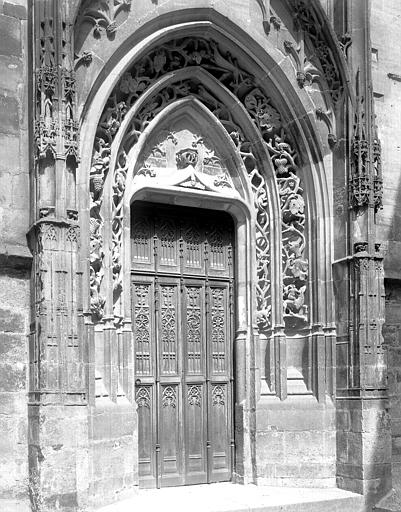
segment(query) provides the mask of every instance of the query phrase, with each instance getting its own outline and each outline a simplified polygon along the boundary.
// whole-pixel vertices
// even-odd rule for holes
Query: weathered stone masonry
[[[171,369],[184,338],[175,337],[174,303],[168,305],[170,331],[151,329],[164,308],[159,289],[179,282],[181,294],[200,277],[190,267],[199,255],[205,268],[205,321],[217,347],[223,336],[209,290],[226,279],[232,328],[230,336],[233,400],[230,478],[235,482],[291,486],[337,486],[364,495],[366,511],[389,493],[399,472],[398,327],[398,273],[391,250],[399,235],[383,234],[392,210],[385,193],[393,164],[389,141],[380,136],[386,125],[381,116],[376,68],[372,59],[374,1],[248,1],[235,8],[228,2],[167,2],[22,0],[0,2],[2,123],[0,129],[0,265],[0,336],[0,420],[4,426],[0,460],[0,496],[27,510],[82,510],[117,500],[143,485],[142,415],[155,410],[155,424],[180,405],[172,374],[163,389],[155,371],[155,385],[143,370],[159,342],[167,346]],[[205,243],[199,246],[199,234],[190,239],[150,231],[136,224],[135,211],[140,201],[212,210],[228,212],[234,221],[232,275],[219,274],[217,261],[224,245],[217,231],[204,230]],[[150,274],[155,284],[154,302],[137,317],[132,276],[146,283]],[[178,261],[163,273],[158,266],[146,274],[145,255],[163,264],[163,254],[178,254]],[[163,439],[154,442],[155,485],[163,484]],[[215,384],[209,409],[227,405],[223,377]],[[192,412],[203,403],[201,381],[191,382],[188,404]],[[222,352],[213,347],[212,360],[223,362]],[[193,323],[191,339],[203,329]]]

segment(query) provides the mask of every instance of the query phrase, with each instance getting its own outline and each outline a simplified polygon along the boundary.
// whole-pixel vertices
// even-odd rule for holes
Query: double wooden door
[[[138,408],[139,477],[141,487],[156,487],[225,481],[231,480],[234,446],[232,401],[233,247],[233,222],[227,214],[190,208],[164,206],[136,202],[132,212],[131,250],[132,258],[132,312],[135,349],[136,401]]]

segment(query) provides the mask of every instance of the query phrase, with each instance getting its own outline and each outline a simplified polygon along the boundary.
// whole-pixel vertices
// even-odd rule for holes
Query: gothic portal
[[[0,79],[4,120],[0,131],[0,177],[0,214],[5,223],[0,234],[1,289],[0,330],[4,340],[4,388],[0,377],[0,419],[6,418],[4,462],[0,457],[0,497],[19,501],[16,510],[41,512],[90,510],[145,488],[224,482],[291,487],[338,488],[359,494],[362,509],[367,512],[397,486],[401,473],[397,452],[401,436],[398,319],[400,273],[391,247],[400,247],[397,189],[385,182],[394,178],[392,137],[387,137],[383,159],[380,135],[385,94],[372,89],[372,70],[378,71],[379,59],[372,64],[371,10],[376,0],[309,0],[187,0],[39,0],[32,2],[4,0],[0,5],[0,28],[7,32],[0,66],[8,66]],[[382,81],[391,79],[394,96],[399,75],[390,72]],[[8,157],[18,146],[21,158]],[[392,321],[383,330],[386,313]]]

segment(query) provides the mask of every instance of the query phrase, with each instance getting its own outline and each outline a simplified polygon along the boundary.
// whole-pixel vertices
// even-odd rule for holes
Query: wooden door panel
[[[155,220],[155,229],[157,240],[157,254],[156,258],[157,270],[158,272],[175,273],[179,273],[181,264],[179,256],[180,227],[175,218],[160,215]]]
[[[209,306],[208,327],[208,338],[210,346],[211,361],[210,362],[210,371],[211,375],[223,375],[229,377],[230,371],[230,325],[229,302],[229,287],[227,283],[215,283],[210,285],[209,290]]]
[[[212,222],[214,223],[209,223],[206,237],[208,249],[207,268],[207,274],[211,277],[232,277],[232,247],[231,245],[232,229],[227,223]]]
[[[212,384],[211,395],[210,400],[211,404],[209,412],[209,422],[211,461],[210,465],[211,469],[211,481],[215,482],[219,481],[223,481],[227,479],[231,473],[231,445],[230,447],[231,436],[230,432],[231,428],[230,400],[229,385],[226,383],[221,383],[217,384]]]
[[[138,418],[138,440],[139,476],[142,485],[146,487],[155,487],[156,465],[154,446],[156,441],[155,438],[155,432],[153,426],[155,423],[155,395],[154,397],[155,386],[137,386],[136,391],[136,398]]]
[[[206,420],[207,416],[206,405],[206,384],[186,384],[186,390],[184,398],[185,410],[185,478],[186,484],[207,483],[207,460],[206,445],[207,437]]]
[[[152,221],[142,212],[138,212],[138,214],[132,216],[131,252],[132,267],[136,270],[143,270],[151,272],[155,270],[154,247],[154,226]]]
[[[215,220],[215,212],[207,214],[201,210],[188,215],[164,206],[142,204],[133,214],[132,254],[133,272],[131,293],[135,356],[136,398],[138,409],[139,474],[141,487],[168,486],[231,480],[232,447],[231,340],[232,335],[231,300],[232,276],[232,224]]]
[[[205,248],[205,231],[203,226],[198,222],[191,219],[191,221],[183,221],[181,233],[182,241],[182,268],[183,273],[189,275],[204,276],[206,271]]]
[[[132,316],[134,337],[135,355],[135,373],[137,377],[142,377],[146,376],[153,377],[155,372],[155,321],[154,298],[154,282],[153,278],[137,276],[139,277],[132,282],[131,290],[132,306]]]
[[[178,351],[178,341],[180,333],[180,285],[178,280],[171,280],[160,278],[157,285],[158,309],[158,336],[159,344],[158,348],[159,360],[159,374],[161,378],[165,376],[179,376],[180,370],[180,359]]]
[[[162,486],[175,485],[183,484],[182,457],[181,415],[180,398],[180,390],[178,385],[170,385],[164,386],[162,385],[160,389],[159,420],[158,426],[160,445],[161,465],[160,469]]]
[[[205,327],[205,287],[203,282],[190,281],[186,280],[184,283],[182,297],[183,319],[183,353],[185,373],[186,376],[205,375],[206,367],[206,345],[205,340],[206,336]]]

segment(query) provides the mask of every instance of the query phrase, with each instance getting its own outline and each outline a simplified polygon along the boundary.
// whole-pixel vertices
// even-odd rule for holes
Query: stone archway
[[[54,0],[35,1],[29,20],[35,40],[33,86],[35,125],[30,127],[36,155],[33,165],[35,188],[29,237],[34,256],[29,398],[29,475],[33,506],[64,506],[93,499],[115,499],[115,492],[137,485],[135,442],[137,432],[129,284],[127,280],[130,201],[147,195],[169,202],[173,192],[184,204],[189,198],[207,208],[230,209],[250,250],[244,252],[238,280],[238,322],[235,340],[238,361],[236,419],[238,434],[236,478],[243,482],[317,484],[316,475],[323,474],[323,485],[333,485],[335,474],[335,340],[332,262],[345,286],[339,290],[348,300],[338,308],[341,406],[337,407],[339,440],[346,444],[355,438],[362,442],[362,450],[339,451],[337,466],[341,485],[365,487],[368,478],[356,479],[354,468],[365,470],[359,456],[370,446],[358,424],[368,425],[371,411],[366,405],[373,398],[385,409],[385,359],[381,336],[382,312],[382,258],[373,231],[375,211],[381,203],[380,145],[373,130],[369,67],[360,36],[368,43],[368,6],[353,18],[362,23],[353,29],[352,62],[362,64],[354,82],[357,97],[342,106],[343,92],[349,90],[346,64],[331,25],[318,1],[273,2],[265,9],[251,9],[246,19],[226,2],[199,1],[196,8],[181,8],[181,3],[169,0],[149,10],[146,2],[133,3],[128,0],[58,2]],[[181,106],[204,115],[233,158],[228,180],[240,197],[224,196],[224,190],[191,170],[184,181],[163,182],[163,189],[152,186],[152,172],[140,186],[133,170],[150,128]],[[348,230],[336,249],[333,259],[332,225]],[[332,220],[332,185],[339,194],[339,220]],[[378,321],[369,326],[366,311],[375,311]],[[206,190],[185,187],[200,180]],[[55,422],[60,426],[56,445],[52,428]],[[356,114],[353,137],[347,123]],[[303,426],[306,408],[311,424]],[[377,426],[375,432],[385,433],[387,427]],[[345,190],[350,177],[349,202]],[[311,452],[315,461],[306,465]],[[372,157],[366,161],[364,147]],[[346,214],[345,203],[354,211]]]
[[[247,398],[244,392],[247,366],[244,341],[249,338],[253,304],[247,285],[252,278],[252,267],[248,264],[255,259],[253,247],[251,243],[255,214],[249,207],[246,199],[251,193],[243,175],[242,163],[236,154],[235,147],[223,128],[195,98],[188,97],[166,107],[146,129],[142,139],[127,155],[128,174],[124,224],[124,231],[128,232],[130,224],[129,204],[138,199],[200,208],[208,210],[229,212],[236,221],[235,270],[231,276],[232,312],[236,320],[230,335],[229,345],[236,351],[236,364],[232,369],[231,377],[234,387],[230,393],[235,393],[236,405],[231,414],[241,417]],[[241,474],[240,465],[244,465],[243,445],[249,443],[249,439],[245,440],[242,427],[236,435],[236,449],[234,453],[234,431],[230,440],[230,459],[237,462],[232,474],[235,479]],[[129,268],[132,260],[131,245],[123,244],[125,268]],[[123,275],[123,289],[129,289],[129,277],[126,270]],[[210,469],[207,473],[210,480],[224,478]],[[212,269],[211,280],[217,271]],[[127,301],[121,307],[127,309]],[[135,341],[135,323],[133,327]]]
[[[184,205],[190,196],[199,207],[230,209],[243,219],[239,228],[249,247],[243,255],[243,268],[239,283],[235,344],[238,366],[235,378],[238,391],[235,409],[237,436],[235,478],[240,481],[254,481],[259,478],[256,455],[257,428],[256,404],[262,393],[264,402],[275,396],[286,399],[288,382],[297,382],[290,392],[295,395],[300,387],[307,396],[317,395],[324,400],[326,388],[311,372],[302,374],[303,352],[308,354],[310,367],[316,364],[326,341],[333,334],[329,309],[316,296],[327,300],[331,293],[329,286],[319,290],[323,271],[325,281],[327,268],[320,264],[320,254],[329,259],[329,230],[308,222],[307,214],[322,207],[317,198],[324,188],[324,176],[310,171],[312,163],[303,160],[293,139],[294,129],[265,92],[266,85],[239,65],[232,43],[223,40],[188,37],[183,33],[170,40],[164,35],[161,41],[139,52],[136,58],[115,83],[97,127],[90,177],[91,199],[90,214],[91,236],[91,308],[95,324],[95,346],[132,347],[131,330],[132,325],[129,283],[125,277],[130,264],[128,245],[130,232],[129,211],[131,200],[161,198],[161,202],[170,202],[175,194]],[[220,183],[194,168],[172,169],[164,175],[151,148],[160,143],[150,144],[153,134],[169,117],[174,118],[177,112],[188,119],[200,119],[205,133],[220,143],[226,168],[219,171]],[[96,379],[104,386],[104,396],[122,396],[134,402],[132,383],[135,378],[131,363],[123,360],[114,370],[114,392],[107,389],[113,382],[110,362],[100,360]],[[294,343],[302,337],[302,348],[296,348],[297,358],[301,358],[288,381],[286,362],[287,341],[295,334]],[[165,140],[174,140],[164,128]],[[305,139],[303,135],[297,141],[302,144]]]

